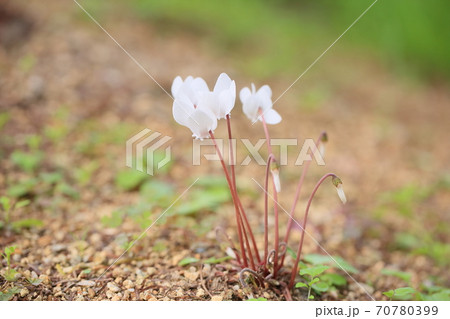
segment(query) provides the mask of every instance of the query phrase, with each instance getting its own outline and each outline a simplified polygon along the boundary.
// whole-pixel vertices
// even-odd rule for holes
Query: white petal
[[[235,85],[234,81],[233,81],[229,89],[222,92],[221,92],[219,96],[220,110],[219,114],[218,119],[227,117],[225,116],[229,114],[234,107],[236,94],[235,93]]]
[[[193,105],[188,103],[182,97],[174,100],[173,104],[173,108],[172,110],[175,121],[181,125],[182,125],[186,126],[191,113],[195,110]]]
[[[258,100],[255,95],[251,95],[246,101],[243,105],[243,111],[244,113],[250,120],[255,121],[258,119]]]
[[[225,73],[221,73],[218,78],[214,87],[213,92],[218,93],[219,93],[230,88],[232,82],[228,75]]]
[[[278,112],[272,109],[267,109],[264,113],[264,118],[267,124],[276,124],[280,123],[282,119]]]
[[[344,205],[347,201],[342,185],[343,184],[339,184],[337,187],[337,191],[338,195],[341,200]]]
[[[271,171],[276,192],[279,193],[280,193],[281,189],[280,177],[279,176],[279,170],[277,169],[275,169]]]
[[[191,129],[192,132],[195,137],[200,139],[209,137],[209,131],[214,131],[217,126],[217,120],[211,112],[196,109],[191,115],[191,116],[188,120],[187,126]]]
[[[177,76],[174,80],[172,84],[171,90],[172,94],[173,97],[176,98],[177,93],[180,87],[183,83],[183,81],[181,77],[179,76]]]
[[[215,118],[219,118],[220,114],[220,105],[219,96],[215,94],[212,92],[204,92],[202,93],[201,93],[197,107],[200,110],[207,110],[213,113]]]
[[[252,95],[250,89],[247,87],[243,87],[245,88],[241,89],[240,93],[240,97],[241,103],[243,103],[244,104],[248,98]]]
[[[208,85],[207,84],[203,78],[199,77],[198,77],[194,79],[193,80],[191,84],[192,89],[197,92],[204,92],[209,91]]]
[[[260,94],[268,97],[269,98],[273,97],[272,96],[272,92],[271,88],[267,85],[263,85],[258,91],[257,93],[258,95]]]

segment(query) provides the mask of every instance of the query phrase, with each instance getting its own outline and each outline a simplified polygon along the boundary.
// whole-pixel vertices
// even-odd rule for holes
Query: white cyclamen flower
[[[235,81],[232,81],[228,75],[224,73],[221,73],[218,78],[215,85],[213,91],[206,94],[205,99],[208,101],[205,101],[216,116],[218,120],[224,118],[230,113],[233,108],[235,104],[236,94],[236,88]]]
[[[262,112],[266,123],[269,124],[277,124],[281,121],[281,117],[277,111],[273,110],[273,104],[271,98],[272,92],[269,86],[267,85],[262,86],[257,92],[253,83],[251,85],[252,91],[247,87],[243,88],[240,92],[240,98],[243,105],[243,111],[249,119],[255,122],[258,120],[262,121],[262,117],[260,115],[260,111]]]
[[[217,119],[215,114],[210,108],[210,106],[206,97],[209,91],[206,82],[200,78],[187,77],[184,82],[180,77],[176,77],[172,85],[172,93],[174,97],[173,108],[173,115],[176,122],[191,129],[194,137],[201,139],[209,137],[209,132],[214,130],[217,126]]]

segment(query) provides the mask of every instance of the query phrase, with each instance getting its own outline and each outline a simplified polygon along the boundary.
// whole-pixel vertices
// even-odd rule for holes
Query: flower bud
[[[340,178],[336,176],[335,175],[332,179],[332,182],[335,187],[336,187],[338,195],[341,200],[343,204],[345,204],[347,200],[344,192],[342,184],[343,184]]]
[[[279,193],[281,192],[281,186],[279,174],[279,166],[278,164],[274,159],[271,163],[271,172],[275,188],[276,192]]]
[[[234,259],[238,258],[237,257],[234,251],[231,247],[227,247],[226,250],[226,254],[230,257]]]
[[[324,156],[325,150],[325,143],[329,142],[328,141],[328,136],[326,132],[323,132],[320,139],[318,148],[319,150],[319,152],[323,159]]]

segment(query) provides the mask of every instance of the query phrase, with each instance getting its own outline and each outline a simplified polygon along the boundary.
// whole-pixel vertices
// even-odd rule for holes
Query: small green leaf
[[[328,291],[330,287],[329,286],[327,283],[323,282],[319,282],[312,285],[312,289],[313,289],[317,292],[323,293],[324,292]]]
[[[14,253],[17,247],[18,246],[9,246],[5,247],[4,251],[7,257],[7,258]]]
[[[314,299],[314,295],[310,295],[309,298],[310,300]]]
[[[118,172],[117,177],[116,175],[115,183],[117,187],[123,190],[130,191],[136,189],[147,177],[148,179],[148,175],[139,171],[132,169],[128,169],[123,171]]]
[[[341,275],[334,273],[328,273],[320,276],[321,281],[323,281],[327,283],[331,286],[343,286],[347,284],[347,281],[345,277]]]
[[[296,282],[295,288],[298,288],[303,287],[307,288],[308,286],[307,284],[302,282],[298,282],[297,284]]]
[[[413,294],[417,293],[415,292],[417,291],[413,288],[409,287],[401,287],[403,288],[398,288],[394,290],[386,291],[388,292],[383,292],[383,294],[392,299],[396,299],[407,300],[412,298]]]
[[[43,279],[37,278],[27,278],[27,281],[34,286],[37,286],[42,283]]]
[[[38,166],[41,162],[43,158],[43,153],[39,152],[25,153],[26,152],[16,151],[11,154],[11,161],[25,172],[33,172]]]
[[[116,228],[120,226],[122,224],[124,216],[124,213],[119,211],[113,211],[111,215],[112,216],[103,216],[101,219],[101,223],[106,227],[112,228]]]
[[[228,260],[233,259],[229,256],[223,256],[225,257],[218,258],[212,257],[207,259],[202,262],[205,264],[216,264],[224,262]]]
[[[14,295],[19,293],[20,291],[20,289],[16,287],[12,287],[5,292],[0,292],[0,301],[8,301],[12,299]]]
[[[29,205],[31,201],[29,200],[22,200],[20,201],[15,204],[15,208],[18,209]]]
[[[28,229],[36,227],[40,227],[43,226],[43,222],[42,220],[30,218],[31,219],[22,219],[11,223],[12,228],[16,231],[20,231],[22,229]]]
[[[300,270],[300,275],[308,275],[313,278],[319,275],[329,268],[328,266],[322,265],[317,265],[317,266],[306,268]]]
[[[4,277],[6,281],[13,282],[17,280],[16,275],[18,272],[14,269],[10,268],[5,271],[3,277]]]
[[[0,203],[2,206],[3,210],[7,212],[9,211],[11,207],[11,203],[9,198],[5,196],[1,196],[3,197],[0,197]]]
[[[411,273],[405,272],[400,271],[392,269],[382,269],[381,272],[382,274],[387,275],[394,276],[399,278],[408,283],[411,279]]]
[[[341,257],[339,256],[329,256],[317,254],[309,254],[305,255],[304,260],[309,263],[315,265],[322,264],[326,264],[337,269],[342,269],[350,273],[358,273],[358,270],[352,266]]]
[[[12,197],[18,198],[31,193],[36,185],[39,183],[36,179],[32,178],[33,179],[29,179],[18,182],[10,186],[8,186],[7,194]]]
[[[199,261],[199,259],[192,257],[188,257],[183,259],[177,264],[180,266],[184,266],[189,264],[194,263]]]

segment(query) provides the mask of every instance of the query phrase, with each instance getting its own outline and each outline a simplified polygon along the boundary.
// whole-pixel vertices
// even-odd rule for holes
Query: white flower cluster
[[[179,76],[174,79],[171,90],[174,98],[173,107],[173,115],[176,122],[189,128],[192,132],[194,137],[199,139],[208,138],[210,130],[212,132],[217,128],[217,120],[226,118],[234,107],[236,98],[236,85],[226,73],[220,74],[212,91],[210,91],[207,84],[202,78],[189,76],[184,80]],[[261,115],[262,113],[267,124],[276,124],[281,121],[281,117],[276,111],[272,109],[273,105],[271,97],[272,92],[269,86],[264,84],[257,92],[253,83],[251,89],[244,87],[240,92],[240,99],[243,105],[243,111],[249,119],[253,121],[262,120]]]

